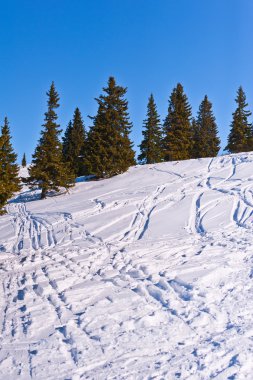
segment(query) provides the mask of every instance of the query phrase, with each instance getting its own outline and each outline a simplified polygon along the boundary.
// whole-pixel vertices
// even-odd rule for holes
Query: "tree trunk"
[[[44,188],[42,188],[41,195],[41,199],[45,199],[46,197],[46,189]]]

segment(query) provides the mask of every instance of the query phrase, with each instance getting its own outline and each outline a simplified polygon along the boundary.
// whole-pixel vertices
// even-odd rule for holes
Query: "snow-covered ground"
[[[253,379],[253,153],[134,167],[126,173],[111,179],[77,184],[70,194],[51,198],[42,201],[36,200],[36,193],[25,192],[8,205],[8,215],[0,217],[0,379],[73,379],[228,379]]]

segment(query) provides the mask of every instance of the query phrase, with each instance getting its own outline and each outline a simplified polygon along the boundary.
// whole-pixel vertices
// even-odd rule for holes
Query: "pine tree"
[[[1,129],[0,142],[0,214],[4,214],[4,207],[9,199],[13,196],[13,194],[21,189],[20,180],[18,173],[19,169],[16,163],[17,156],[14,152],[12,146],[9,125],[7,117],[5,117],[4,121],[4,125]]]
[[[98,110],[97,115],[93,118],[93,125],[88,133],[87,148],[87,157],[85,161],[86,169],[99,178],[110,177],[117,174],[125,172],[129,167],[135,163],[134,154],[129,136],[132,126],[129,120],[128,107],[128,102],[124,99],[127,89],[117,85],[114,78],[110,77],[108,81],[108,87],[102,89],[106,93],[95,100],[98,102]]]
[[[23,155],[22,161],[21,165],[22,163],[22,167],[26,167],[27,165],[25,152]]]
[[[62,149],[62,145],[59,138],[61,132],[60,127],[56,122],[58,117],[55,111],[59,106],[59,97],[53,82],[48,93],[47,91],[48,101],[48,109],[45,115],[45,121],[38,144],[33,155],[32,164],[29,170],[30,177],[28,179],[31,187],[37,186],[42,190],[41,195],[41,199],[45,198],[49,190],[59,191],[60,186],[67,189],[73,185],[74,181],[74,177],[69,167],[63,160]]]
[[[251,115],[250,111],[245,109],[249,106],[246,101],[246,96],[241,86],[237,92],[237,96],[235,100],[237,104],[237,108],[233,114],[233,118],[230,131],[228,138],[228,143],[225,149],[226,150],[231,153],[237,153],[245,151],[249,151],[253,149],[252,142],[252,135],[251,126],[247,119]]]
[[[65,131],[64,135],[62,139],[62,147],[63,159],[65,162],[69,162],[70,155],[69,153],[70,149],[69,148],[71,137],[71,132],[73,127],[72,122],[71,120],[70,120]]]
[[[141,164],[149,164],[161,162],[163,157],[162,142],[162,131],[160,125],[160,120],[157,109],[152,93],[148,101],[147,110],[147,117],[142,124],[144,129],[142,133],[143,137],[143,140],[140,145],[140,155],[137,157]]]
[[[64,161],[69,163],[71,169],[76,176],[84,175],[84,160],[85,150],[86,134],[80,110],[76,107],[73,118],[73,124],[70,120],[63,139],[63,153]]]
[[[205,96],[199,107],[198,116],[196,121],[194,120],[192,124],[193,132],[193,158],[208,157],[214,157],[218,154],[220,147],[220,140],[218,136],[218,131],[216,121],[212,109],[212,103],[209,101],[207,96]]]
[[[191,106],[189,105],[187,97],[184,92],[183,87],[180,83],[173,89],[170,98],[168,110],[168,114],[165,120],[164,125],[164,138],[163,142],[164,150],[164,157],[166,161],[173,160],[182,160],[191,158],[192,150],[192,139],[191,116]]]
[[[200,138],[200,129],[195,118],[192,118],[191,126],[192,130],[192,147],[191,158],[199,158],[199,154]]]

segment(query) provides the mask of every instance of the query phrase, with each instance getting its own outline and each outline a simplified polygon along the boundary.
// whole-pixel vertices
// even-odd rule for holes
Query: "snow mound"
[[[78,183],[70,194],[39,201],[27,190],[8,205],[8,214],[0,218],[0,349],[0,379],[73,379],[231,379],[252,379],[253,367],[253,327],[252,323],[253,291],[253,152],[210,159],[202,159],[133,167],[127,173],[107,180]]]

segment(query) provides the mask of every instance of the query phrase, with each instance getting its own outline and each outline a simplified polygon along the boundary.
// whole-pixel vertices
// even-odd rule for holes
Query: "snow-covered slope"
[[[210,159],[204,159],[133,167],[126,173],[108,180],[76,184],[70,195],[63,195],[42,201],[31,201],[34,193],[25,192],[8,206],[8,215],[0,218],[0,379],[192,379],[253,379],[253,154],[240,154]]]

